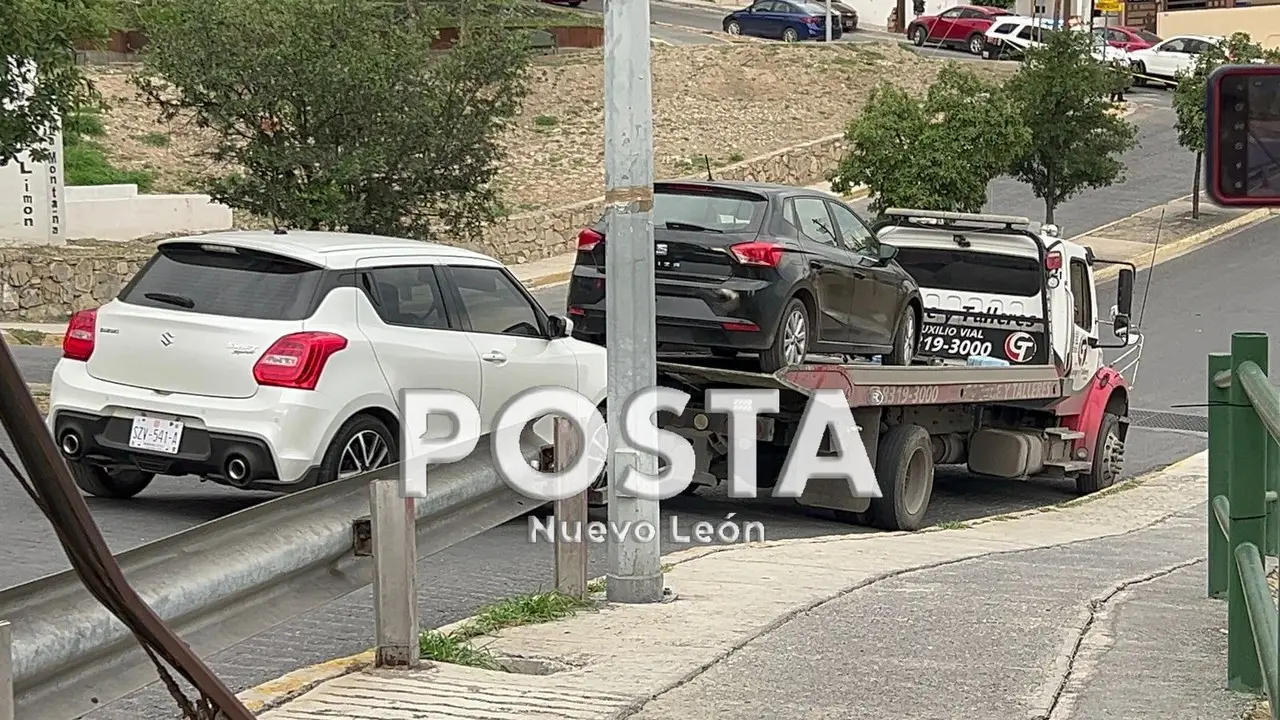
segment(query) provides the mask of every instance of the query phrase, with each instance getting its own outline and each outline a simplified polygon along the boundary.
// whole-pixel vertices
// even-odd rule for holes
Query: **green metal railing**
[[[1268,336],[1263,333],[1234,333],[1229,354],[1216,353],[1208,355],[1208,477],[1209,519],[1207,559],[1209,596],[1228,599],[1228,685],[1231,690],[1266,694],[1270,701],[1272,720],[1280,720],[1280,679],[1277,674],[1280,643],[1280,617],[1266,578],[1263,555],[1276,556],[1280,550],[1280,517],[1276,501],[1280,488],[1280,394],[1268,378]]]

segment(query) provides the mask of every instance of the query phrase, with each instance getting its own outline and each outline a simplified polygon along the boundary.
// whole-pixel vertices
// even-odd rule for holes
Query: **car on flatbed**
[[[715,486],[730,476],[730,451],[744,439],[730,433],[728,416],[707,409],[699,395],[707,389],[774,388],[780,392],[779,411],[758,414],[755,425],[757,485],[765,488],[782,470],[797,437],[808,401],[818,392],[839,391],[849,406],[876,474],[882,497],[856,497],[845,479],[810,480],[798,504],[833,512],[839,519],[889,530],[914,530],[925,526],[936,465],[965,464],[971,473],[998,479],[1054,478],[1071,482],[1082,495],[1109,487],[1121,477],[1128,426],[1130,383],[1143,340],[1130,319],[1135,271],[1131,263],[1120,263],[1116,304],[1107,320],[1099,311],[1095,266],[1105,263],[1088,248],[1059,238],[1019,217],[888,209],[881,239],[897,244],[906,271],[916,274],[925,304],[926,329],[921,360],[935,363],[893,368],[869,363],[810,362],[768,374],[690,360],[658,363],[659,383],[689,393],[693,398],[680,415],[661,424],[694,445],[696,485]],[[1107,345],[1099,330],[1109,324],[1116,341]],[[1108,364],[1101,350],[1109,347],[1123,350]],[[837,454],[828,436],[822,449]]]
[[[887,364],[910,365],[917,349],[922,305],[914,280],[894,260],[896,248],[882,243],[853,209],[834,195],[806,188],[746,182],[710,181],[655,182],[653,213],[654,222],[657,337],[660,347],[708,350],[725,359],[747,352],[758,357],[762,371],[770,372],[801,363],[808,353],[882,357]],[[606,226],[603,220],[580,233],[567,302],[576,338],[605,345]]]
[[[52,379],[48,424],[78,486],[91,495],[126,499],[144,490],[157,475],[188,475],[238,488],[290,492],[357,475],[398,461],[402,390],[441,387],[468,395],[480,411],[482,433],[488,432],[499,409],[530,386],[565,386],[601,403],[605,395],[605,350],[570,338],[571,321],[545,312],[523,286],[498,260],[463,249],[405,239],[325,232],[235,231],[161,241],[154,256],[114,298],[99,308],[78,312],[71,318]]]

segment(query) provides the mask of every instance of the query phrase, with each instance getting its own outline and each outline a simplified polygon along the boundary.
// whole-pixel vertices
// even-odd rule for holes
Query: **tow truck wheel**
[[[1081,494],[1090,494],[1114,485],[1121,475],[1125,449],[1120,430],[1121,428],[1120,417],[1108,411],[1101,420],[1093,456],[1093,464],[1091,470],[1076,475],[1076,489]]]
[[[867,518],[875,528],[893,531],[913,531],[922,527],[932,491],[934,478],[933,448],[929,433],[919,425],[899,425],[891,428],[881,437],[877,451],[875,472],[883,497],[872,499]]]

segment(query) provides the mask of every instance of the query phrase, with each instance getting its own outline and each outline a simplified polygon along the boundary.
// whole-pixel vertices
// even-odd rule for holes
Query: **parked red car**
[[[973,5],[961,5],[944,11],[936,15],[922,15],[913,19],[906,29],[906,36],[917,46],[945,46],[966,49],[974,55],[982,55],[985,34],[997,18],[1015,14],[1001,8]]]
[[[1149,48],[1161,42],[1162,38],[1143,29],[1122,27],[1099,28],[1095,27],[1094,34],[1100,37],[1105,37],[1106,42],[1109,46],[1118,48],[1128,52]]]

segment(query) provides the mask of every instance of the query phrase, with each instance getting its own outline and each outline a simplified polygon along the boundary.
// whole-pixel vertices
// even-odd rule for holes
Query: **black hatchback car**
[[[709,350],[718,356],[735,357],[744,352],[759,354],[761,369],[767,372],[802,363],[807,353],[882,356],[885,364],[910,365],[917,346],[922,301],[915,281],[895,262],[896,248],[882,244],[853,210],[833,195],[796,187],[741,182],[681,181],[654,183],[654,202],[657,338],[659,345]],[[574,337],[605,345],[606,233],[604,219],[579,234],[577,256],[568,294],[568,313],[574,320]]]

